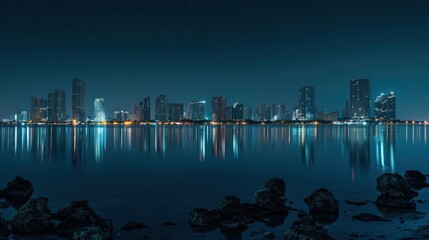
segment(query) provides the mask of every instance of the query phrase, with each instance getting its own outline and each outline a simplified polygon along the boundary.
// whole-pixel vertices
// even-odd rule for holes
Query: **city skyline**
[[[196,100],[210,101],[211,96],[220,96],[255,107],[262,102],[269,104],[285,102],[288,107],[296,101],[296,90],[302,86],[314,86],[317,92],[315,99],[320,111],[332,112],[342,109],[342,100],[349,98],[347,91],[350,79],[371,78],[371,90],[374,96],[382,92],[395,92],[401,97],[397,104],[397,117],[403,119],[428,120],[429,116],[425,101],[414,102],[413,95],[424,96],[429,74],[427,70],[429,49],[426,45],[429,38],[425,8],[429,5],[425,2],[409,3],[402,1],[390,1],[388,6],[382,1],[361,1],[355,2],[306,0],[297,2],[277,1],[266,4],[245,1],[197,1],[179,2],[171,1],[115,3],[74,1],[63,3],[48,0],[42,3],[31,1],[16,2],[8,1],[0,10],[0,43],[6,47],[0,57],[2,68],[0,79],[4,84],[0,96],[0,118],[9,118],[18,109],[30,109],[28,96],[44,96],[53,89],[64,89],[67,97],[71,96],[70,79],[79,78],[86,82],[86,106],[90,106],[95,98],[104,95],[108,114],[119,109],[130,109],[130,103],[138,102],[144,95],[155,99],[160,92],[176,102],[190,102]],[[332,88],[342,90],[332,98]],[[67,101],[66,108],[71,115],[71,102]]]

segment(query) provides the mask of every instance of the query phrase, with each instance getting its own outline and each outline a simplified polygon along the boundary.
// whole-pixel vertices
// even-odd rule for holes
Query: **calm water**
[[[399,224],[399,218],[395,218],[392,223],[359,223],[351,220],[351,215],[366,212],[382,215],[372,204],[361,207],[352,207],[345,204],[344,200],[375,200],[378,194],[375,189],[375,178],[384,172],[403,172],[409,169],[416,169],[429,174],[429,152],[426,126],[401,125],[395,126],[303,126],[299,125],[269,126],[189,126],[73,127],[24,127],[0,127],[0,186],[16,175],[20,175],[32,181],[35,188],[35,196],[48,196],[52,210],[67,206],[73,200],[88,199],[92,207],[102,216],[113,218],[118,239],[140,239],[145,235],[155,239],[225,239],[218,230],[204,234],[192,232],[187,223],[188,213],[195,207],[215,208],[224,195],[235,194],[245,201],[254,201],[254,192],[261,187],[268,178],[277,177],[285,179],[287,186],[286,194],[296,208],[307,209],[302,199],[320,186],[331,190],[340,201],[341,214],[337,222],[327,227],[331,235],[339,239],[344,239],[353,232],[389,233],[388,237],[394,239],[407,233],[398,231],[397,227],[412,228],[429,220],[427,216],[420,220]],[[270,228],[258,222],[243,233],[243,239],[262,239],[263,236],[250,237],[250,232],[260,228],[276,232],[278,240],[282,233],[296,217],[296,212],[291,212],[282,226]],[[118,229],[128,221],[143,221],[152,228],[128,233],[122,232]],[[428,190],[421,190],[419,198],[428,199]],[[161,226],[164,221],[176,222],[178,226]],[[418,206],[418,211],[426,212],[429,207],[423,204]],[[6,210],[5,216],[12,214]]]

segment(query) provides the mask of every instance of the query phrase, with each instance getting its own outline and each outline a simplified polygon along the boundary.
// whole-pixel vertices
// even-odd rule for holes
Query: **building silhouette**
[[[38,97],[35,96],[31,97],[30,106],[30,120],[33,121],[39,122],[40,121],[46,121],[47,117],[47,100],[42,97]]]
[[[139,115],[138,120],[143,122],[147,121],[146,122],[151,120],[150,115],[150,110],[151,112],[150,105],[150,96],[147,96],[142,99],[139,104],[139,108],[138,115]]]
[[[374,103],[374,115],[377,121],[378,120],[392,120],[396,119],[396,96],[394,92],[389,92],[391,93],[385,94],[383,93],[377,97]]]
[[[167,120],[170,121],[177,122],[183,120],[183,103],[169,103],[167,109],[168,109]]]
[[[65,105],[66,105],[65,100],[65,94],[64,90],[54,90],[54,91],[48,94],[48,121],[53,122],[59,122],[64,121],[67,119],[67,115]]]
[[[122,122],[128,120],[130,120],[130,115],[128,111],[124,111],[122,110],[120,111],[114,111],[114,120],[119,121],[117,122]]]
[[[235,102],[232,106],[232,120],[236,121],[240,121],[244,120],[244,110],[243,103],[237,102]]]
[[[370,84],[369,79],[356,79],[350,81],[350,103],[349,101],[350,106],[349,117],[357,119],[368,119],[370,116]]]
[[[192,101],[189,106],[189,111],[188,118],[191,120],[198,121],[205,120],[205,101]]]
[[[97,122],[104,122],[107,120],[106,118],[104,102],[104,98],[96,98],[94,101],[94,121]]]
[[[85,104],[85,82],[79,79],[76,78],[72,80],[72,116],[73,120],[75,120],[79,122],[85,122],[87,117],[86,115]]]
[[[155,120],[160,121],[166,121],[168,120],[167,115],[168,108],[167,97],[164,95],[160,95],[156,98],[155,103]]]
[[[298,120],[311,120],[315,119],[316,112],[315,109],[315,98],[314,87],[312,86],[304,86],[299,89],[298,98],[298,117],[297,115]]]
[[[211,101],[212,107],[212,121],[221,121],[226,120],[226,107],[227,109],[226,102],[226,98],[222,96],[217,96],[212,98],[212,103]]]

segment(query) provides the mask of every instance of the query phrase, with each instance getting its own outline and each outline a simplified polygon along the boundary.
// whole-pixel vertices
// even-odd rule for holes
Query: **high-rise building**
[[[343,102],[342,117],[346,119],[350,118],[350,107],[349,100],[344,100]]]
[[[169,103],[168,106],[168,114],[167,119],[170,121],[177,122],[183,120],[183,103]]]
[[[212,121],[221,121],[226,120],[226,98],[222,96],[217,96],[212,98],[212,103],[211,101],[212,109]]]
[[[247,107],[246,109],[245,107],[244,114],[245,114],[244,118],[248,120],[252,120],[254,119],[253,116],[253,108],[251,107]]]
[[[86,120],[85,99],[85,82],[79,79],[76,78],[72,80],[72,118],[77,121],[80,122],[85,122]]]
[[[350,108],[349,117],[351,118],[364,119],[368,119],[370,116],[370,84],[369,79],[356,79],[350,81]]]
[[[65,105],[65,94],[64,90],[56,90],[48,94],[48,121],[53,122],[57,122],[64,121],[67,119],[67,115]]]
[[[312,86],[304,86],[299,89],[298,98],[298,114],[297,118],[300,120],[313,120],[315,117],[316,110],[315,109],[315,98],[314,87]]]
[[[189,114],[188,118],[191,120],[198,121],[205,120],[205,101],[192,101],[189,106]]]
[[[230,106],[226,106],[225,115],[225,120],[229,121],[232,120],[232,112],[233,108],[231,104]]]
[[[160,95],[156,98],[155,103],[155,120],[160,121],[166,121],[168,120],[167,116],[168,110],[168,106],[167,99],[165,95]]]
[[[120,122],[127,121],[125,120],[130,120],[130,116],[128,111],[124,111],[123,110],[119,111],[114,111],[114,120]]]
[[[396,119],[396,96],[394,92],[391,92],[387,94],[382,94],[377,97],[374,103],[374,113],[376,120],[392,120]]]
[[[236,121],[240,121],[244,120],[244,110],[243,103],[237,102],[235,102],[232,106],[232,120]]]
[[[150,121],[151,120],[150,115],[150,96],[147,96],[142,99],[139,104],[139,111],[138,116],[139,114],[138,120],[144,122]]]
[[[264,121],[267,120],[266,115],[266,104],[264,103],[260,104],[256,109],[256,120],[260,121]]]
[[[104,102],[104,98],[96,98],[94,101],[94,121],[97,122],[104,122],[107,120],[106,118]]]
[[[33,121],[46,121],[47,117],[47,100],[42,97],[31,97],[30,106],[30,119]]]
[[[286,105],[285,103],[281,103],[276,105],[276,109],[275,113],[274,120],[286,120]]]

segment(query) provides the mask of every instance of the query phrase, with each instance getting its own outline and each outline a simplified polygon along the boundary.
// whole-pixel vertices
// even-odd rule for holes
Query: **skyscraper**
[[[350,108],[349,117],[353,118],[362,119],[368,119],[370,116],[370,84],[369,79],[356,79],[350,81]]]
[[[169,103],[168,106],[168,113],[167,120],[170,121],[177,122],[182,120],[183,118],[183,103]]]
[[[315,117],[315,112],[316,114],[315,107],[315,100],[314,87],[312,86],[304,86],[299,89],[298,98],[298,117],[297,115],[298,120],[313,120]]]
[[[146,121],[150,121],[150,96],[147,96],[142,99],[139,104],[139,116],[138,120],[143,122]]]
[[[244,120],[244,112],[243,103],[237,102],[235,102],[232,106],[232,120],[236,121],[240,121]]]
[[[222,96],[216,96],[212,98],[212,103],[211,101],[212,107],[212,121],[221,121],[226,120],[226,98]]]
[[[79,79],[76,78],[72,80],[72,118],[75,120],[79,122],[84,122],[86,121],[85,100],[85,82]]]
[[[155,101],[155,120],[160,121],[166,121],[168,120],[167,115],[168,108],[167,99],[165,95],[159,95]]]
[[[349,100],[344,100],[343,102],[342,117],[346,119],[349,118],[350,118],[350,113],[349,115],[350,109],[350,107]]]
[[[65,94],[64,90],[56,90],[48,94],[48,121],[52,122],[56,122],[65,121],[67,117],[67,115],[65,107]]]
[[[46,121],[47,115],[47,100],[42,97],[31,97],[30,106],[30,119],[33,121]]]
[[[104,122],[106,121],[106,117],[104,103],[104,99],[102,98],[96,98],[94,101],[94,121],[97,122]]]
[[[193,101],[190,103],[189,110],[189,114],[188,118],[191,120],[198,121],[205,120],[205,101]]]
[[[382,94],[377,97],[374,103],[374,113],[376,120],[392,120],[396,119],[396,96],[394,92],[391,92],[387,94]]]

